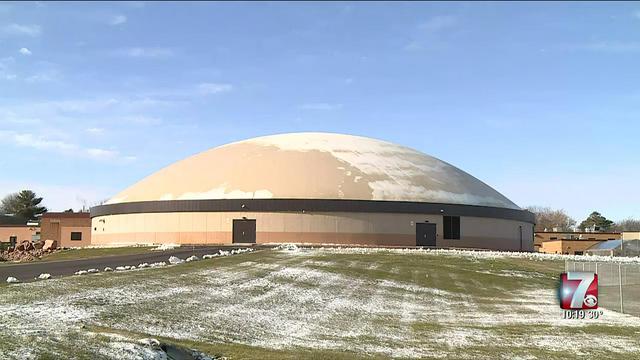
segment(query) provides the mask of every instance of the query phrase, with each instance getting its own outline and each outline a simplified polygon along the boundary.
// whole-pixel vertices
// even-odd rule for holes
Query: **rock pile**
[[[14,247],[10,247],[4,251],[0,251],[0,261],[32,261],[41,257],[58,249],[57,242],[54,240],[43,240],[33,243],[25,239],[24,241]]]

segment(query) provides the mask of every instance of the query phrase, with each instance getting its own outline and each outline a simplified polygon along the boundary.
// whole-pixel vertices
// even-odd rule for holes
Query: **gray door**
[[[233,243],[256,243],[256,219],[233,219]]]
[[[416,246],[431,246],[436,247],[436,223],[416,223]]]

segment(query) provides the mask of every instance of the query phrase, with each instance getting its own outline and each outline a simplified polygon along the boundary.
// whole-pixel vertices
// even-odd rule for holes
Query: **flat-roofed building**
[[[75,213],[67,212],[57,213],[50,212],[43,214],[41,220],[41,240],[56,240],[59,247],[81,247],[91,245],[91,219],[89,213]]]
[[[640,231],[626,231],[622,233],[622,239],[626,241],[629,240],[640,240]]]
[[[14,246],[26,240],[31,241],[38,238],[37,237],[39,233],[39,228],[36,226],[25,225],[0,225],[0,243],[8,243],[2,246]]]
[[[583,255],[585,251],[595,245],[608,240],[568,240],[555,240],[543,242],[540,248],[539,252],[557,254]]]
[[[30,241],[34,241],[38,240],[40,229],[37,223],[27,222],[17,217],[8,215],[0,215],[0,250],[10,246],[14,246],[26,240]]]
[[[618,232],[536,232],[534,238],[534,249],[540,252],[563,254],[574,254],[579,255],[583,254],[585,250],[603,241],[622,239],[622,233]]]

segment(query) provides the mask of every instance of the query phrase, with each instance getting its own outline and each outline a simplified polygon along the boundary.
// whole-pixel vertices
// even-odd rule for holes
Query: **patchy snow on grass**
[[[63,340],[86,324],[162,337],[209,343],[221,342],[274,349],[310,349],[343,351],[347,349],[359,354],[383,357],[420,358],[491,358],[475,353],[476,348],[489,347],[508,357],[512,351],[545,350],[562,351],[577,357],[593,351],[605,351],[631,358],[640,351],[640,322],[638,318],[605,310],[599,319],[586,321],[563,319],[551,284],[541,289],[528,283],[545,281],[543,274],[515,269],[499,271],[483,258],[440,264],[425,263],[425,267],[406,264],[403,251],[372,251],[360,261],[333,249],[298,249],[294,251],[285,250],[269,251],[236,261],[225,259],[217,267],[208,262],[151,270],[62,279],[15,285],[10,296],[0,296],[0,337],[11,336],[19,340],[35,334],[47,334],[46,347],[55,337]],[[128,338],[112,338],[107,345],[97,340],[83,339],[89,349],[102,357],[124,359],[154,359],[153,347]],[[588,331],[590,325],[605,327],[627,327],[638,330],[629,334],[583,333],[575,330]],[[522,280],[522,290],[507,290],[500,287],[508,278]],[[18,299],[32,292],[38,293],[28,304]],[[15,341],[17,345],[30,349],[31,343]],[[469,269],[473,269],[475,277],[469,278]],[[91,288],[81,285],[93,282]]]
[[[151,243],[112,243],[108,244],[98,245],[93,245],[78,247],[74,247],[68,248],[72,250],[81,249],[108,249],[113,248],[134,247],[132,248],[139,247],[150,247],[155,245]]]
[[[318,249],[299,248],[299,250],[311,251],[316,250],[324,252],[342,254],[373,254],[386,253],[410,255],[438,255],[468,257],[485,260],[488,259],[511,258],[516,258],[530,260],[547,260],[597,262],[636,263],[640,263],[640,257],[616,257],[593,255],[574,255],[552,254],[533,252],[519,252],[476,250],[448,249],[410,248],[399,249],[397,248],[373,248],[351,247],[323,247]]]
[[[504,270],[496,271],[486,270],[476,271],[479,273],[498,276],[514,278],[534,278],[544,276],[538,273],[521,271],[513,270]]]
[[[156,247],[150,250],[155,251],[162,251],[169,250],[173,249],[178,248],[182,245],[179,244],[161,244]]]

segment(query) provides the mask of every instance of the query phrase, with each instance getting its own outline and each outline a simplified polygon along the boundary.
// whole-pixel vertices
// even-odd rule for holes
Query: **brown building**
[[[41,220],[41,240],[56,240],[61,247],[81,247],[91,245],[91,219],[89,213],[55,213],[50,212],[43,214]]]
[[[618,240],[622,238],[622,234],[618,232],[536,232],[534,238],[534,247],[537,251],[546,253],[569,254],[582,255],[585,250],[598,243],[609,240]]]
[[[369,245],[461,247],[533,251],[533,234],[534,216],[480,180],[446,162],[406,147],[374,139],[347,135],[320,133],[297,133],[260,137],[221,146],[184,159],[156,172],[113,197],[106,204],[91,208],[93,245],[110,244],[178,243],[186,244],[277,243],[354,244]]]

